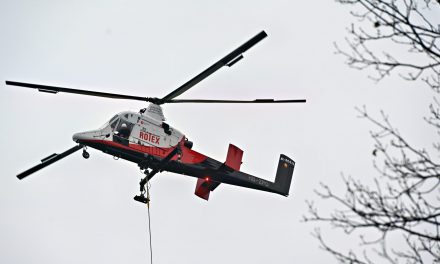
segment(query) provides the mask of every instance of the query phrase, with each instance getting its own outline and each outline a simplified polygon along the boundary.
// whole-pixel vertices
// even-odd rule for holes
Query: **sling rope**
[[[149,238],[150,256],[150,264],[153,264],[153,258],[152,241],[151,226],[150,209],[150,195],[149,190],[151,186],[149,182],[147,184],[147,199],[148,217],[148,226]]]

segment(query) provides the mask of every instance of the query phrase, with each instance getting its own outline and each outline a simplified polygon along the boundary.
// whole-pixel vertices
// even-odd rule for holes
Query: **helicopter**
[[[89,96],[142,101],[149,103],[148,107],[142,109],[138,112],[126,111],[116,114],[99,129],[74,134],[72,138],[77,145],[59,154],[55,153],[41,160],[39,164],[18,174],[17,178],[21,180],[34,173],[82,149],[82,155],[86,160],[91,155],[86,151],[87,147],[93,148],[108,154],[137,164],[145,176],[141,180],[139,184],[140,194],[133,197],[137,201],[143,203],[149,203],[149,198],[145,196],[146,190],[145,185],[158,173],[165,171],[198,178],[194,194],[205,200],[209,199],[210,194],[222,183],[288,196],[295,164],[293,160],[284,154],[280,155],[274,183],[270,181],[239,171],[242,163],[243,151],[233,144],[229,144],[225,162],[221,162],[196,151],[192,149],[194,144],[182,132],[165,122],[165,118],[161,105],[173,103],[202,103],[265,104],[290,103],[306,103],[305,99],[278,100],[270,99],[238,100],[174,99],[224,66],[231,67],[243,58],[244,53],[267,36],[266,31],[262,31],[205,70],[162,98],[136,96],[77,89],[12,81],[6,81],[6,85],[35,89],[40,92],[51,93],[71,93]]]

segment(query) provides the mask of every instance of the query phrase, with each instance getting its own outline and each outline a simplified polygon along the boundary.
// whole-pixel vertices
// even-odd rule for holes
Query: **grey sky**
[[[373,143],[367,132],[373,127],[364,120],[358,119],[354,107],[366,105],[374,114],[383,109],[413,143],[428,145],[434,134],[427,134],[423,118],[432,95],[423,84],[400,81],[395,75],[377,84],[367,78],[368,73],[348,69],[342,57],[334,55],[333,41],[343,43],[345,28],[352,21],[347,9],[331,1],[304,1],[299,4],[287,1],[0,1],[0,8],[0,109],[3,114],[2,155],[0,185],[0,263],[148,263],[147,209],[133,201],[141,174],[135,165],[90,149],[91,159],[85,160],[77,153],[21,182],[14,176],[52,153],[63,151],[75,145],[71,138],[74,133],[97,128],[117,112],[145,108],[143,103],[64,94],[52,95],[4,85],[4,79],[145,96],[164,96],[260,31],[265,30],[269,36],[246,53],[244,59],[231,68],[222,69],[186,93],[180,98],[230,99],[278,98],[307,98],[306,105],[168,105],[163,108],[168,122],[183,132],[194,144],[194,149],[219,160],[225,160],[228,143],[233,143],[244,150],[242,170],[273,182],[279,153],[284,153],[297,161],[290,198],[232,186],[222,185],[212,193],[209,203],[193,195],[196,179],[168,173],[157,176],[152,181],[152,215],[154,263],[334,263],[332,257],[318,249],[318,243],[309,235],[314,226],[299,222],[306,211],[305,200],[315,197],[313,191],[323,180],[338,189],[341,171],[366,180],[373,174],[371,163]],[[333,240],[343,248],[350,246]]]

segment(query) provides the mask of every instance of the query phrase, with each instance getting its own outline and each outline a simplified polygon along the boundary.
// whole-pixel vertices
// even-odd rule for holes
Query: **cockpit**
[[[123,112],[118,114],[114,116],[107,122],[102,126],[101,130],[106,130],[112,133],[113,135],[113,141],[126,145],[128,145],[128,142],[129,138],[134,126],[134,122],[130,121],[132,114],[131,114],[127,112]]]
[[[130,136],[134,127],[136,120],[132,120],[135,118],[133,113],[127,112],[123,112],[113,116],[109,121],[104,124],[97,130],[89,131],[85,132],[77,133],[72,137],[75,142],[90,140],[109,138],[111,135],[114,142],[120,143],[128,146]]]

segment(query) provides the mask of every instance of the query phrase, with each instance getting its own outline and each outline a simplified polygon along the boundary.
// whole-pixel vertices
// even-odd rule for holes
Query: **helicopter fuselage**
[[[161,171],[167,171],[199,178],[196,188],[196,195],[206,199],[209,197],[209,192],[214,190],[221,182],[285,195],[288,195],[278,188],[275,183],[239,171],[243,151],[230,144],[226,162],[221,162],[193,150],[191,142],[181,132],[158,119],[164,115],[152,112],[151,105],[145,113],[123,112],[116,115],[100,129],[75,134],[72,139],[79,144],[100,150],[115,157],[127,160],[136,163],[143,169],[157,169]],[[175,155],[171,157],[170,161],[160,167],[161,161],[167,157],[176,147],[178,150]],[[155,111],[161,107],[153,105]],[[287,164],[289,160],[285,160],[283,164]]]

